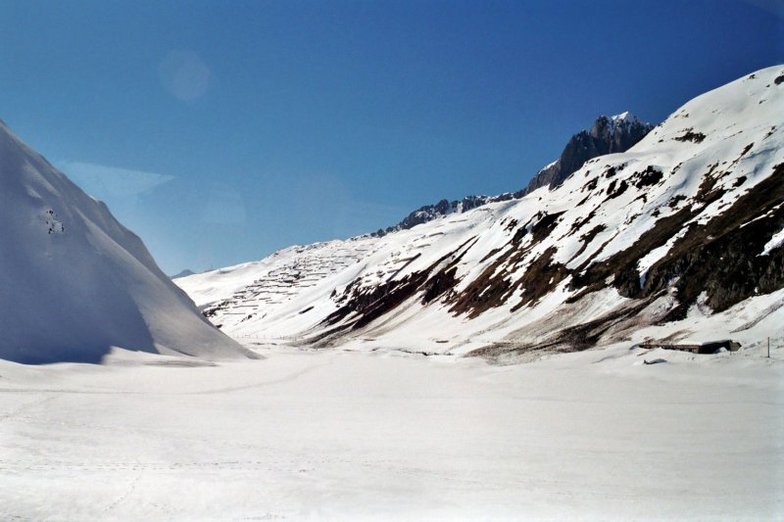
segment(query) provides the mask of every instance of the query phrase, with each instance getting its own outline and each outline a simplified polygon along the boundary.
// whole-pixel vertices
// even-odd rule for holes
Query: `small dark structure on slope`
[[[718,352],[721,348],[731,351],[736,351],[742,346],[738,342],[731,340],[721,340],[694,344],[679,344],[657,341],[646,341],[638,345],[642,348],[649,349],[659,348],[663,349],[684,351],[699,354],[712,354]]]

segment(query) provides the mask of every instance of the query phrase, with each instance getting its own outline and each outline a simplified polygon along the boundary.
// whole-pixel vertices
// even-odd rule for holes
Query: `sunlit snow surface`
[[[0,121],[0,359],[27,363],[44,363],[68,361],[97,362],[114,346],[155,353],[196,355],[211,358],[240,357],[244,355],[240,346],[207,323],[191,300],[162,273],[140,239],[116,220],[106,206],[90,197],[40,155],[28,147]]]
[[[478,359],[406,355],[398,352],[297,351],[255,346],[267,359],[200,366],[194,361],[118,351],[102,366],[67,364],[33,367],[0,361],[0,520],[395,520],[628,519],[773,520],[784,514],[784,348],[774,347],[772,359],[766,359],[764,344],[709,357],[662,351],[649,352],[624,346],[553,357],[530,364],[494,367]]]
[[[604,348],[569,354],[521,353],[503,365],[459,356],[491,343],[533,342],[540,336],[590,320],[627,302],[614,287],[604,287],[571,304],[565,280],[532,305],[512,311],[521,294],[471,319],[451,312],[442,300],[422,305],[418,295],[324,350],[307,349],[302,340],[325,329],[323,319],[337,309],[339,297],[353,283],[367,289],[406,277],[474,238],[457,267],[459,292],[508,249],[512,219],[522,226],[541,212],[563,212],[562,222],[513,269],[523,270],[548,247],[556,248],[555,259],[575,267],[588,258],[602,260],[630,245],[659,218],[675,212],[674,196],[695,197],[702,175],[713,162],[734,162],[731,172],[719,180],[727,193],[695,214],[694,221],[707,220],[765,178],[784,157],[782,119],[784,96],[769,89],[780,67],[745,78],[690,102],[628,153],[593,160],[555,191],[539,189],[520,201],[496,203],[379,238],[366,237],[286,249],[264,260],[177,280],[201,306],[227,302],[212,318],[265,359],[203,362],[211,354],[189,338],[172,336],[192,358],[114,350],[102,365],[61,364],[31,367],[0,360],[0,520],[596,520],[774,520],[784,516],[784,290],[754,296],[716,314],[699,298],[683,320],[658,324],[674,297],[665,293],[638,313],[623,339],[603,339]],[[743,345],[738,352],[702,355],[639,348],[636,344],[648,338],[693,341],[733,338]],[[604,173],[617,166],[616,181],[650,164],[668,172],[666,181],[645,189],[645,201],[632,188],[605,202],[612,181]],[[582,248],[570,226],[591,216],[585,227],[608,225]],[[62,212],[42,215],[45,239],[59,232]],[[671,246],[671,242],[639,259],[641,277]],[[148,317],[166,333],[176,324],[150,305]],[[676,140],[691,128],[707,135],[698,146]],[[778,232],[759,254],[766,255],[780,246]],[[590,193],[597,205],[577,204]],[[772,342],[772,358],[767,358],[767,336]]]

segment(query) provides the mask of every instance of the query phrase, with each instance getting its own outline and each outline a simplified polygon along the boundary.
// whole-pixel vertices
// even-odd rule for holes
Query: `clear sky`
[[[260,258],[284,246],[352,236],[394,224],[420,205],[471,194],[492,194],[521,189],[540,167],[556,158],[569,136],[590,125],[597,115],[630,111],[655,124],[693,96],[756,69],[784,62],[784,4],[779,0],[533,1],[338,0],[84,1],[0,0],[0,116],[15,132],[94,196],[106,201],[117,217],[141,236],[165,271],[202,270]]]

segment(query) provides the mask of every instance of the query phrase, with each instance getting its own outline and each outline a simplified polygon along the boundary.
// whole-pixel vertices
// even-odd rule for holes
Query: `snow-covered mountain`
[[[601,155],[611,153],[624,152],[641,140],[654,126],[643,122],[627,111],[621,114],[609,117],[601,116],[597,118],[590,129],[581,131],[571,137],[559,158],[542,168],[530,181],[525,189],[491,196],[483,195],[470,195],[458,200],[451,201],[444,199],[435,204],[423,206],[412,212],[397,224],[377,231],[371,234],[379,237],[389,233],[410,228],[453,213],[462,213],[486,204],[518,199],[542,186],[556,187],[587,161]]]
[[[153,352],[214,357],[236,356],[246,352],[242,347],[209,324],[187,296],[161,272],[139,238],[116,221],[104,204],[89,197],[41,156],[22,143],[4,124],[0,122],[0,306],[0,359],[29,363],[69,361],[97,362],[113,347]]]
[[[751,74],[689,101],[626,152],[601,156],[588,161],[560,184],[542,186],[521,199],[491,203],[380,237],[364,237],[285,249],[265,259],[177,280],[212,320],[233,337],[369,349],[392,348],[424,352],[469,353],[501,358],[544,351],[570,351],[617,342],[638,342],[648,339],[704,341],[729,337],[749,346],[768,335],[781,337],[784,320],[784,90],[784,66],[775,66]]]

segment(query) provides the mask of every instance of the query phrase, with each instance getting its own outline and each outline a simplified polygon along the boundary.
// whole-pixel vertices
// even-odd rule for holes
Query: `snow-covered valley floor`
[[[784,516],[784,350],[776,349],[769,361],[759,349],[707,356],[616,347],[512,366],[491,366],[481,360],[416,356],[391,352],[297,351],[280,348],[259,349],[266,359],[206,366],[178,366],[175,359],[118,352],[104,365],[24,366],[0,361],[0,520],[407,520],[598,519],[775,519]],[[642,365],[660,357],[668,363]]]

